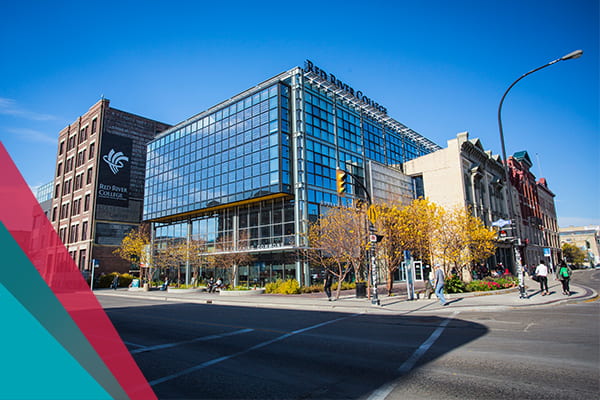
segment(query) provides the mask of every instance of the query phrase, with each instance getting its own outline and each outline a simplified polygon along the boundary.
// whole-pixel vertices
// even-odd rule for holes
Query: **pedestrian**
[[[548,281],[547,277],[548,273],[548,268],[545,264],[544,260],[540,260],[540,264],[536,267],[535,274],[537,278],[538,276],[538,281],[540,284],[540,290],[542,294],[542,296],[549,295],[548,286]]]
[[[446,306],[448,304],[443,294],[445,281],[445,276],[440,264],[435,264],[435,293],[439,300],[442,306]]]
[[[119,283],[119,275],[117,274],[115,274],[115,276],[112,282],[111,286],[115,291],[118,287]]]
[[[434,273],[430,266],[428,265],[427,264],[423,272],[425,277],[425,296],[428,300],[432,297],[431,296],[434,292],[433,282],[435,278]]]
[[[571,268],[567,266],[567,264],[563,261],[561,261],[558,268],[556,275],[557,279],[561,281],[563,292],[564,295],[570,296],[570,289],[569,285],[570,279],[572,272]]]
[[[328,298],[328,301],[331,301],[331,292],[332,280],[332,276],[331,272],[327,269],[325,270],[324,279],[324,291]]]

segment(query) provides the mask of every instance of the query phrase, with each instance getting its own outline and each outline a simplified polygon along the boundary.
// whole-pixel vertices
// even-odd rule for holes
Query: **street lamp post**
[[[529,75],[556,63],[561,61],[579,58],[583,54],[583,50],[576,50],[564,56],[532,70],[522,75],[510,85],[503,95],[499,104],[498,111],[498,123],[500,136],[502,155],[504,162],[504,170],[507,189],[508,215],[510,220],[513,222],[516,234],[516,239],[517,243],[512,243],[514,259],[518,273],[521,268],[521,259],[518,247],[520,243],[520,233],[518,224],[513,213],[513,207],[512,188],[510,182],[509,166],[507,161],[504,137],[501,116],[502,105],[508,93],[520,80]]]

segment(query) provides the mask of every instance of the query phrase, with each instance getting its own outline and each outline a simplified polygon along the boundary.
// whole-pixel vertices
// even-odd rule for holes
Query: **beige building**
[[[462,132],[454,139],[449,140],[445,148],[404,163],[403,168],[405,174],[412,177],[415,184],[417,197],[422,196],[437,204],[446,208],[461,207],[471,208],[473,214],[482,220],[486,226],[491,226],[492,222],[501,219],[509,219],[506,206],[504,170],[500,157],[496,155],[492,155],[490,151],[485,151],[479,139],[469,139],[469,132]],[[510,248],[508,244],[501,243],[496,255],[490,261],[490,267],[500,262],[507,266],[512,266]]]
[[[576,246],[586,253],[587,257],[587,265],[591,266],[600,264],[600,226],[585,226],[577,227],[569,226],[571,227],[560,228],[560,243],[568,243]]]
[[[423,195],[433,202],[447,208],[459,206],[472,208],[474,215],[478,217],[488,226],[495,220],[508,218],[506,210],[503,166],[498,156],[492,156],[489,151],[485,151],[479,139],[469,139],[469,132],[463,132],[447,142],[447,147],[403,164],[405,174],[422,181],[423,192],[416,195]]]

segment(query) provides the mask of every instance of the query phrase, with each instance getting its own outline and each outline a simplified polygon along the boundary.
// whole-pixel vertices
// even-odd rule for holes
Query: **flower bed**
[[[466,290],[470,292],[482,291],[486,291],[506,289],[518,286],[518,280],[513,277],[503,277],[501,278],[486,278],[482,280],[476,280],[471,282],[466,285]]]

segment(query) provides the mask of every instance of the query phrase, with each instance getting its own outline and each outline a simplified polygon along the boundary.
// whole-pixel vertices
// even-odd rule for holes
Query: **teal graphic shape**
[[[3,312],[3,323],[0,329],[0,341],[3,345],[2,358],[0,399],[127,399],[127,395],[78,327],[7,230],[0,221],[0,286],[0,308]]]
[[[2,363],[1,374],[2,388],[0,392],[0,398],[7,399],[111,399],[111,397],[89,374],[56,340],[3,285],[0,285],[0,308],[3,314],[4,323],[0,333],[2,348]]]

